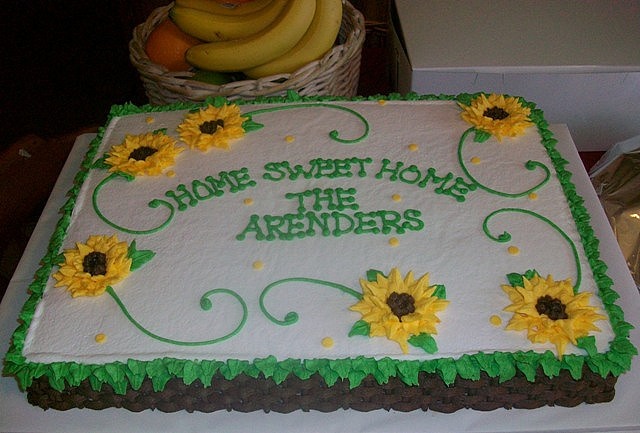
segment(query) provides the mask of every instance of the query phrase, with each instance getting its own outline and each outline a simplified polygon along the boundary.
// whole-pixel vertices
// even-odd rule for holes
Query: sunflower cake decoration
[[[499,142],[505,137],[516,137],[524,134],[526,129],[533,125],[533,123],[530,118],[531,108],[524,106],[519,98],[496,94],[492,94],[488,96],[481,94],[471,99],[467,104],[459,102],[459,105],[462,109],[461,116],[464,120],[472,125],[475,130],[475,142],[484,142],[493,135]]]
[[[243,123],[249,118],[241,116],[241,112],[239,106],[235,104],[228,105],[224,104],[221,106],[209,105],[196,111],[191,112],[186,115],[184,120],[177,128],[181,139],[191,148],[206,152],[213,148],[229,150],[231,141],[243,137],[245,133]]]
[[[534,344],[552,343],[556,349],[558,358],[562,359],[568,344],[572,344],[578,347],[582,347],[581,339],[588,337],[591,331],[601,331],[594,323],[599,320],[606,320],[605,316],[599,313],[596,307],[589,304],[589,300],[592,294],[588,292],[574,293],[574,288],[569,279],[557,281],[550,275],[545,278],[540,277],[536,272],[531,271],[523,276],[509,275],[511,285],[503,285],[502,288],[512,302],[503,311],[514,313],[504,329],[511,331],[526,331],[527,338]]]
[[[136,135],[126,135],[122,143],[112,147],[104,161],[110,172],[116,172],[123,173],[130,176],[156,176],[160,175],[168,168],[174,166],[176,157],[185,149],[178,146],[175,139],[165,134],[164,131],[155,131]]]
[[[373,337],[383,336],[398,343],[405,354],[409,352],[409,344],[421,348],[429,353],[435,353],[438,349],[432,335],[437,333],[436,325],[441,321],[435,313],[445,310],[450,301],[444,299],[445,295],[444,285],[430,285],[428,272],[416,281],[411,271],[403,278],[398,268],[393,268],[390,272],[388,277],[377,271],[369,271],[367,280],[361,279],[363,294],[359,302],[351,306],[350,310],[358,312],[363,316],[354,326],[348,336],[363,335]]]
[[[72,297],[89,296],[98,296],[103,294],[107,288],[120,282],[129,276],[130,272],[136,270],[155,256],[153,252],[146,250],[137,250],[135,240],[130,244],[119,240],[117,235],[108,236],[102,235],[91,235],[84,243],[76,241],[76,247],[65,250],[59,260],[60,266],[57,272],[52,275],[56,282],[55,287],[61,287],[66,286]]]

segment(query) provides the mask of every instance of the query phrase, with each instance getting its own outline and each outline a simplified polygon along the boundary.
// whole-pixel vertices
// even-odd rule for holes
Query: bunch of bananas
[[[282,73],[290,73],[310,62],[319,59],[333,46],[341,25],[342,15],[342,0],[256,0],[228,7],[215,0],[176,0],[169,13],[170,19],[185,33],[204,42],[188,49],[185,56],[188,63],[201,70],[220,72],[242,72],[251,79]]]

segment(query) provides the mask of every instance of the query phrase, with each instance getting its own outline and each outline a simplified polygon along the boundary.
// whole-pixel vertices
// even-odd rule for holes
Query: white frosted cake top
[[[213,149],[205,153],[187,148],[177,156],[172,176],[140,176],[128,183],[122,176],[107,180],[109,171],[92,168],[78,195],[63,248],[68,250],[92,235],[112,235],[156,256],[112,288],[122,305],[109,295],[74,298],[51,277],[25,339],[23,354],[29,362],[67,362],[96,363],[163,358],[245,360],[275,356],[278,360],[358,357],[409,359],[457,358],[464,354],[555,350],[553,343],[532,344],[524,332],[503,329],[513,313],[503,311],[511,302],[500,285],[508,284],[506,274],[536,270],[543,276],[579,281],[579,291],[594,293],[589,302],[605,314],[579,234],[551,160],[534,125],[521,137],[474,142],[472,133],[462,137],[469,128],[455,102],[368,101],[326,103],[272,111],[274,105],[241,105],[241,111],[264,126],[231,143],[231,150]],[[444,285],[449,305],[438,314],[436,354],[411,346],[406,355],[394,340],[347,335],[361,315],[348,309],[359,300],[343,287],[361,293],[360,283],[371,269],[387,274],[394,268],[418,278],[429,272],[430,284]],[[95,156],[100,158],[128,135],[163,129],[180,143],[176,128],[186,114],[185,110],[135,114],[112,119]],[[595,335],[598,351],[606,351],[614,335],[608,320],[598,320]],[[286,327],[273,322],[268,316],[281,320],[294,311],[299,319]],[[486,228],[494,237],[508,231],[512,238],[507,242],[493,241],[482,229],[487,217]],[[536,161],[550,170],[550,179],[538,188],[547,174],[541,166],[525,169],[526,161]],[[211,295],[212,309],[201,309],[201,298],[209,291],[220,289]],[[341,139],[361,139],[347,145],[329,136],[333,129]],[[325,221],[331,232],[323,234],[317,222]],[[584,353],[570,344],[564,353]],[[171,204],[151,207],[153,199]],[[581,263],[578,271],[572,244]],[[255,239],[259,233],[276,239]],[[211,194],[216,183],[220,195]],[[181,184],[189,192],[180,196]],[[517,195],[534,188],[533,194]]]

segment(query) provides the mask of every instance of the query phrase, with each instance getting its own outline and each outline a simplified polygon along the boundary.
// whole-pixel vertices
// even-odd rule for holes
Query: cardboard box
[[[412,91],[425,94],[455,93],[484,91],[522,96],[537,103],[551,123],[566,123],[580,151],[606,150],[615,143],[640,134],[640,0],[392,0],[390,13],[391,51],[391,77],[394,88],[401,93]]]

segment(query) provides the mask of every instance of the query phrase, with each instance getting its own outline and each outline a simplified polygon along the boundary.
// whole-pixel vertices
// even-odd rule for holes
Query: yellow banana
[[[277,18],[284,8],[288,0],[273,0],[269,5],[253,13],[235,16],[215,14],[187,7],[175,5],[169,10],[169,15],[173,22],[184,32],[203,41],[222,41],[247,37],[262,30]]]
[[[212,71],[229,72],[246,70],[267,62],[282,55],[294,47],[303,36],[311,23],[315,14],[316,0],[289,0],[283,11],[268,27],[257,33],[246,38],[217,42],[212,42],[196,45],[187,50],[185,57],[188,63],[198,68]]]
[[[283,73],[290,73],[310,62],[322,57],[333,45],[338,34],[342,20],[342,0],[316,0],[316,11],[311,25],[303,37],[292,49],[281,56],[269,62],[243,72],[250,78],[258,78]]]
[[[250,2],[237,4],[229,6],[221,4],[221,3],[215,0],[175,0],[175,5],[183,7],[187,7],[198,10],[215,14],[235,16],[256,12],[269,4],[273,0],[254,0]]]

